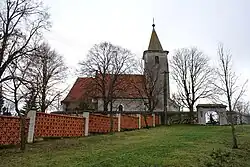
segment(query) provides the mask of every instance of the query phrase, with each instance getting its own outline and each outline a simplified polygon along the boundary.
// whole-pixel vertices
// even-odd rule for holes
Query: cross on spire
[[[154,17],[153,20],[153,24],[152,25],[154,29],[155,26],[154,21]]]

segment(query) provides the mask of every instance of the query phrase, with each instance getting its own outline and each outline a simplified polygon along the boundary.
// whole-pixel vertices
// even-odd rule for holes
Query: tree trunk
[[[113,118],[113,114],[111,112],[110,117],[110,133],[113,133],[113,125],[114,123]]]
[[[231,125],[232,132],[233,142],[233,148],[237,149],[238,147],[237,140],[235,132],[235,127],[233,122]]]
[[[103,106],[103,110],[106,114],[108,111],[108,102],[107,101],[103,99],[104,103]]]
[[[26,120],[24,116],[20,116],[20,130],[21,128],[20,132],[21,142],[20,141],[21,146],[20,144],[20,150],[25,150],[26,140],[25,128]]]
[[[147,114],[146,113],[144,114],[143,115],[145,123],[147,129],[149,129],[149,127],[147,121]]]
[[[243,124],[243,120],[241,112],[240,114],[240,122],[241,126]]]
[[[41,107],[41,112],[44,112],[45,114],[46,106],[46,89],[48,82],[47,83],[48,79],[47,71],[48,69],[47,64],[48,60],[47,62],[48,58],[48,55],[44,55],[43,57],[42,55],[42,74],[43,72],[42,77],[42,93],[41,97],[42,95],[41,104],[42,102]]]
[[[44,112],[45,114],[46,107],[46,103],[45,105],[46,101],[46,96],[43,91],[42,95],[41,104],[41,112]]]
[[[235,149],[239,148],[238,147],[237,140],[235,132],[235,129],[233,117],[233,113],[230,111],[231,112],[230,115],[231,131],[232,131],[233,147]]]
[[[110,133],[113,133],[113,125],[114,123],[113,118],[112,107],[113,103],[111,100],[110,107]]]
[[[193,113],[194,111],[193,106],[190,106],[189,109],[190,110],[189,115],[189,124],[193,124],[194,120],[193,122],[194,119],[193,117]]]

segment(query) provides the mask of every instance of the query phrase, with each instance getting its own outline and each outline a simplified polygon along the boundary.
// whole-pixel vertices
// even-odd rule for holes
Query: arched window
[[[159,64],[159,56],[155,56],[155,64]]]
[[[123,105],[119,105],[118,107],[118,111],[121,112],[123,112]]]

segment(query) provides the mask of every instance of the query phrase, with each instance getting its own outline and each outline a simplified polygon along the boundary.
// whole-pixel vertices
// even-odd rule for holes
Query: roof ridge
[[[143,74],[117,74],[120,75],[132,75],[143,76]],[[105,74],[108,75],[116,75],[114,74]]]
[[[77,79],[81,79],[90,78],[94,78],[92,77],[77,77]]]

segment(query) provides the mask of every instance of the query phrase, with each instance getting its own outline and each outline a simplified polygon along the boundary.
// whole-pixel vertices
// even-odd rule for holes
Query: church
[[[145,80],[148,80],[147,71],[150,70],[152,71],[152,77],[155,82],[155,90],[151,90],[158,93],[153,97],[157,99],[157,103],[153,109],[153,112],[176,112],[180,111],[180,107],[170,98],[169,73],[168,60],[168,55],[169,51],[164,50],[157,35],[154,23],[150,39],[148,49],[144,51],[142,57],[144,64],[144,75],[126,74],[121,74],[119,77],[119,85],[122,89],[115,97],[115,99],[112,105],[112,111],[118,111],[124,113],[139,113],[147,111],[147,104],[149,97],[143,88],[144,88]],[[63,107],[63,112],[69,112],[78,110],[80,111],[85,110],[83,111],[89,110],[93,112],[103,112],[103,99],[100,94],[93,90],[93,82],[95,78],[91,77],[78,77],[76,81],[66,97],[61,103]],[[91,90],[89,89],[91,86]],[[97,77],[98,75],[94,76]]]

